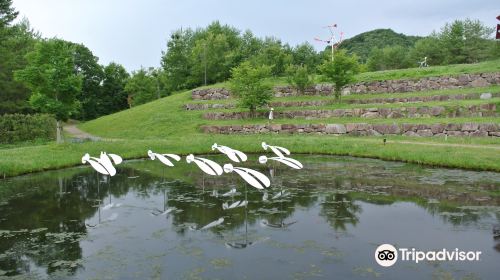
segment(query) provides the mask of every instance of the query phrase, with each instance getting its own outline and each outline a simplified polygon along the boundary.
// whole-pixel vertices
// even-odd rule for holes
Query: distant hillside
[[[341,49],[345,49],[351,53],[356,53],[360,57],[363,62],[365,62],[370,52],[373,47],[383,48],[387,46],[398,45],[406,47],[410,47],[414,45],[416,41],[424,37],[414,36],[409,36],[401,33],[397,33],[390,29],[378,29],[362,33],[355,36],[351,38],[344,40],[340,46]]]

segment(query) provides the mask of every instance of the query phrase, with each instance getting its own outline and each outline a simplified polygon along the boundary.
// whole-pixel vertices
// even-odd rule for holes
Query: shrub
[[[0,117],[0,143],[14,143],[35,140],[54,140],[56,131],[56,121],[51,115],[45,114],[35,114],[31,115],[15,114],[6,114],[1,116]]]
[[[289,65],[286,70],[287,77],[287,81],[301,94],[304,94],[305,89],[313,85],[313,81],[309,75],[309,72],[307,66],[306,66]]]
[[[229,82],[231,91],[239,98],[239,105],[244,108],[248,108],[253,116],[255,115],[256,108],[267,105],[273,96],[271,85],[264,80],[269,77],[271,73],[271,66],[254,66],[248,62],[244,62],[239,66],[232,69],[232,77]]]
[[[320,67],[320,71],[325,81],[330,82],[334,84],[334,94],[336,99],[340,102],[341,94],[341,89],[348,84],[354,82],[354,78],[355,74],[359,73],[359,67],[358,60],[356,55],[351,56],[347,54],[344,50],[339,50],[341,51],[336,52],[333,61],[326,60]]]

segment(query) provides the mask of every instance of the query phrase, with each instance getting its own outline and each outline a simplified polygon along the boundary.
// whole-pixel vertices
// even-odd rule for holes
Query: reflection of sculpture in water
[[[219,176],[223,174],[223,170],[221,166],[217,163],[211,160],[193,156],[195,155],[191,154],[186,157],[186,162],[189,164],[194,162],[203,172],[202,183],[202,195],[204,192],[204,185],[205,181],[204,179],[205,173],[212,176]]]
[[[109,217],[104,220],[102,220],[102,218],[101,211],[105,211],[116,207],[120,207],[121,205],[120,203],[116,204],[116,205],[112,203],[111,188],[111,178],[108,176],[102,176],[102,181],[99,177],[99,174],[97,174],[97,197],[94,201],[98,204],[92,206],[99,209],[97,209],[98,215],[98,223],[94,224],[85,223],[86,227],[90,228],[94,228],[101,224],[103,222],[107,222],[114,221],[118,217],[118,213],[112,213]],[[107,183],[108,187],[108,191],[109,203],[103,206],[102,207],[103,201],[100,196],[100,193],[101,183]]]

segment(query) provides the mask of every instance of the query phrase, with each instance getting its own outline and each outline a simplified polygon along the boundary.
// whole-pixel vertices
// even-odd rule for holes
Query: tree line
[[[427,63],[432,66],[453,64],[470,63],[475,63],[487,60],[495,59],[500,57],[500,44],[491,38],[496,29],[485,25],[478,20],[464,19],[466,20],[456,20],[450,23],[446,23],[439,31],[432,32],[430,36],[416,39],[413,45],[403,44],[396,44],[381,48],[375,47],[370,50],[366,65],[367,70],[372,71],[417,67],[422,60],[427,56]]]
[[[192,29],[179,29],[172,32],[161,55],[161,66],[157,68],[144,68],[128,73],[122,65],[113,62],[107,65],[101,65],[97,57],[86,46],[55,38],[46,39],[33,29],[25,19],[13,24],[18,14],[12,7],[12,0],[0,0],[0,114],[46,112],[54,115],[61,120],[69,118],[88,120],[109,114],[184,90],[208,84],[226,81],[238,73],[246,73],[253,77],[288,76],[291,83],[296,84],[299,89],[312,84],[310,76],[315,74],[332,75],[343,72],[341,68],[326,63],[330,58],[330,48],[318,53],[308,41],[293,47],[273,37],[258,38],[250,30],[242,31],[215,21],[204,28]],[[445,25],[440,31],[423,38],[413,37],[409,40],[396,40],[400,45],[372,49],[368,52],[362,48],[346,48],[339,60],[344,62],[357,72],[362,71],[417,67],[417,62],[427,56],[429,65],[475,62],[500,57],[500,48],[490,37],[494,31],[478,21],[460,20]],[[253,73],[249,69],[235,70],[240,64],[246,67],[265,67]],[[337,78],[338,84],[353,80]],[[360,59],[352,55],[361,50]],[[354,65],[353,58],[362,64]]]

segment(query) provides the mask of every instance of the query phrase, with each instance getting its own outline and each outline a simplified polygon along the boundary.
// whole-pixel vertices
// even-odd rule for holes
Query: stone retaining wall
[[[323,110],[303,110],[274,112],[274,119],[281,119],[285,118],[292,119],[297,118],[316,119],[321,118],[344,117],[379,118],[408,118],[431,117],[473,117],[496,116],[496,104],[488,104],[474,105],[459,107],[450,107],[436,106],[430,107],[426,106],[418,107],[379,108],[361,108],[345,109]],[[203,119],[214,120],[227,120],[246,119],[251,118],[250,112],[208,112],[203,114]],[[255,118],[267,118],[269,113],[267,112],[256,112]]]
[[[500,93],[471,93],[467,94],[460,94],[438,95],[425,96],[405,97],[378,98],[345,100],[346,103],[353,104],[374,104],[397,103],[413,103],[437,101],[466,100],[479,99],[483,94],[489,98],[483,98],[486,99],[500,97]],[[270,103],[270,107],[294,107],[317,106],[324,106],[336,103],[335,99],[329,100],[295,101],[276,101]],[[238,107],[233,103],[228,103],[224,104],[216,103],[211,104],[203,103],[190,103],[183,106],[185,110],[196,110],[219,109],[232,109]]]
[[[425,96],[405,97],[378,98],[346,100],[346,103],[355,104],[373,104],[396,103],[409,103],[424,102],[439,101],[462,100],[466,100],[479,99],[482,94],[476,93],[471,93],[467,94],[460,94],[438,95]],[[500,93],[492,93],[490,98],[500,97]],[[484,93],[487,95],[489,93]]]
[[[480,73],[476,74],[463,74],[456,76],[452,76],[430,77],[418,79],[390,80],[383,81],[363,82],[354,84],[344,88],[344,92],[349,93],[385,93],[408,92],[413,92],[433,90],[450,89],[469,87],[482,87],[500,84],[500,73]]]
[[[216,126],[202,126],[201,128],[204,133],[226,134],[248,134],[263,133],[320,134],[344,135],[365,136],[398,135],[429,137],[432,136],[475,136],[484,137],[489,136],[496,137],[500,137],[500,124],[494,123],[473,123],[455,124],[451,123],[447,124],[378,124],[356,123],[350,123],[346,124],[279,124],[257,125],[238,125]]]
[[[360,94],[369,93],[387,93],[412,92],[447,89],[452,89],[470,87],[483,87],[491,85],[500,85],[500,73],[479,73],[477,74],[464,74],[456,76],[452,76],[430,77],[418,79],[408,79],[380,81],[362,82],[348,86],[343,89],[344,94],[356,93]],[[224,99],[229,98],[230,92],[224,88],[210,88],[206,89],[192,90],[192,99],[197,100],[207,100]],[[332,85],[326,84],[319,84],[305,90],[304,95],[329,95],[332,91]],[[276,86],[274,88],[275,96],[279,97],[299,95],[293,86]]]
[[[222,88],[207,88],[205,89],[200,89],[192,90],[191,94],[193,100],[215,100],[226,99],[230,97],[230,93],[228,89]]]
[[[335,100],[313,100],[311,101],[282,101],[270,102],[270,107],[294,107],[315,106],[323,106],[335,103]],[[185,104],[183,109],[190,110],[196,110],[219,109],[228,109],[237,108],[236,104],[232,103],[222,104],[217,104],[195,103]]]

